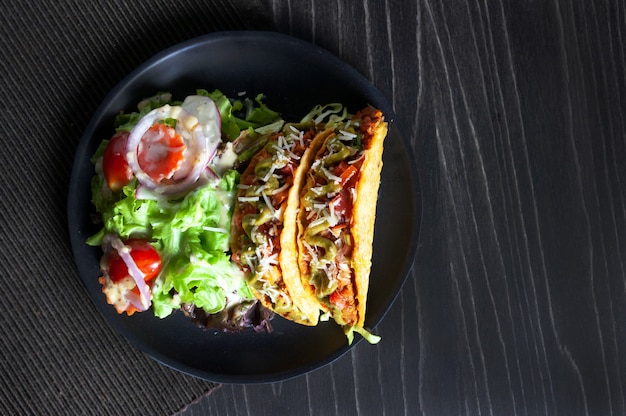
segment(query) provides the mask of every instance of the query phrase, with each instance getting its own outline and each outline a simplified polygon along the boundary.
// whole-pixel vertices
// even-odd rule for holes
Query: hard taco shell
[[[374,127],[373,132],[367,146],[363,163],[360,169],[358,181],[355,186],[356,198],[353,203],[352,216],[350,223],[351,234],[354,246],[349,267],[353,270],[353,285],[355,293],[357,314],[357,320],[353,327],[363,328],[366,312],[366,306],[370,275],[376,210],[382,167],[383,144],[387,134],[388,126],[381,117]],[[307,249],[304,243],[305,219],[307,213],[302,202],[298,218],[298,247],[299,255],[298,259],[302,284],[309,296],[316,298],[322,311],[329,311],[328,307],[322,300],[317,298],[314,287],[309,280],[310,276],[310,270],[306,254]],[[315,184],[313,178],[310,174],[300,193],[301,199]],[[315,158],[320,160],[325,151],[326,142],[320,146]],[[327,135],[328,141],[333,135]],[[307,174],[303,169],[302,174]]]

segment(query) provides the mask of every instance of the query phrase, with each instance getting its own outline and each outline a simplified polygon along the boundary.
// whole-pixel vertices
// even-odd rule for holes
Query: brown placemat
[[[1,0],[0,31],[1,110],[2,114],[0,180],[0,319],[3,333],[0,337],[0,414],[34,414],[163,415],[172,414],[216,387],[213,383],[188,376],[163,366],[137,350],[108,326],[97,312],[81,282],[74,265],[67,229],[66,203],[73,156],[81,135],[101,100],[129,72],[156,53],[179,42],[208,33],[222,30],[269,29],[260,3],[252,0],[180,1],[118,1],[66,0],[52,2],[37,0],[14,2]]]

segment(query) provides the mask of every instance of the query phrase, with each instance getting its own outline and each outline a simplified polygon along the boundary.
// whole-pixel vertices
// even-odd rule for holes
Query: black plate
[[[260,93],[266,94],[269,107],[280,111],[286,119],[299,119],[318,103],[343,102],[353,113],[367,104],[380,108],[390,123],[390,132],[385,144],[384,161],[375,232],[374,252],[366,325],[372,328],[380,321],[398,293],[410,269],[416,252],[420,220],[419,188],[414,157],[409,143],[401,133],[391,107],[380,92],[352,68],[328,52],[308,43],[281,34],[261,32],[223,32],[200,37],[171,48],[157,55],[129,75],[109,94],[92,119],[80,142],[73,167],[68,204],[69,229],[76,263],[83,281],[98,309],[110,324],[138,348],[161,363],[192,375],[217,382],[234,383],[270,382],[289,378],[326,365],[349,350],[345,337],[337,324],[326,322],[314,327],[301,326],[279,318],[273,319],[274,332],[270,334],[245,333],[229,334],[199,329],[179,312],[161,321],[148,312],[129,316],[119,315],[106,303],[98,282],[100,250],[85,245],[86,238],[98,230],[91,224],[90,181],[94,171],[89,159],[100,141],[111,136],[114,115],[121,110],[132,111],[140,99],[160,91],[171,91],[178,100],[194,93],[197,88],[218,89],[232,97],[243,90],[250,96]],[[354,345],[362,339],[357,334]]]

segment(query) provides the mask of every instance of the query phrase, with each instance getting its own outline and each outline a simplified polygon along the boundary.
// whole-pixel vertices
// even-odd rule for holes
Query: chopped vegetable
[[[125,156],[127,143],[129,134],[126,132],[120,132],[112,137],[106,147],[103,157],[102,164],[103,174],[109,188],[114,192],[120,191],[122,187],[129,183],[133,176],[132,171],[129,166]]]
[[[186,147],[182,137],[173,128],[161,123],[156,123],[149,127],[147,131],[143,136],[137,151],[138,162],[141,169],[152,179],[157,183],[171,179],[174,174],[180,167],[184,159],[184,154]]]
[[[231,141],[257,127],[273,128],[282,122],[279,115],[266,107],[259,95],[254,102],[231,100],[219,91],[198,90],[197,95],[188,97],[183,102],[173,101],[170,93],[160,93],[139,103],[137,112],[118,114],[115,123],[116,133],[108,140],[103,140],[92,159],[97,173],[92,180],[92,201],[101,218],[103,228],[87,240],[88,244],[103,247],[101,283],[108,302],[120,313],[132,314],[152,307],[154,314],[162,319],[181,307],[187,314],[191,310],[213,326],[232,331],[252,326],[260,330],[270,330],[269,311],[259,312],[260,307],[244,280],[240,270],[230,261],[229,242],[233,201],[240,175],[233,167],[238,155],[233,150]]]

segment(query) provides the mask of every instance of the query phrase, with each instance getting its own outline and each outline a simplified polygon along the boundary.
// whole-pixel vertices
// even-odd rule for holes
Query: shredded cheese
[[[268,173],[264,176],[266,177],[261,178],[263,182],[267,182],[272,176],[276,168],[275,164],[274,166],[273,164],[268,171]]]
[[[280,187],[269,192],[269,195],[275,195],[280,193],[289,188],[290,184],[286,182],[283,186]]]
[[[300,158],[299,156],[294,153],[293,153],[291,149],[289,149],[288,151],[287,149],[287,153],[290,158],[294,160],[299,160]]]
[[[251,272],[254,272],[256,268],[255,269],[254,263],[256,259],[253,259],[252,256],[245,254],[243,257]]]
[[[309,224],[307,228],[313,228],[318,226],[322,224],[327,221],[327,218],[320,216],[320,217],[310,223]]]
[[[350,164],[354,164],[360,161],[365,157],[365,153],[364,152],[360,152],[362,153],[359,153],[358,157],[357,157],[353,159],[348,161],[347,163]]]
[[[315,195],[319,196],[323,194],[323,187],[319,186],[317,187],[313,187],[310,189]]]
[[[331,173],[327,168],[323,167],[321,167],[321,170],[326,178],[333,181],[337,183],[339,183],[341,182],[341,178]]]
[[[338,136],[339,140],[350,141],[357,137],[357,134],[351,133],[347,131],[343,130],[339,130],[339,134],[340,133]]]
[[[298,135],[298,140],[301,146],[304,147],[304,132],[300,132],[299,137]]]
[[[254,190],[254,194],[257,195],[261,195],[265,190],[268,186],[268,184],[266,183],[262,185]]]
[[[350,188],[350,192],[352,199],[353,205],[356,202],[357,198],[357,193],[355,188]]]
[[[224,229],[226,228],[214,227],[205,226],[202,228],[206,231],[210,231],[215,232],[217,233],[228,234],[228,230]]]
[[[270,211],[273,217],[274,216],[276,215],[276,210],[273,206],[268,196],[268,195],[263,192],[261,195],[263,199]]]
[[[285,146],[285,138],[283,135],[279,135],[277,141],[278,146],[274,145],[273,147],[278,150],[279,150]]]
[[[332,203],[334,202],[332,201],[328,204],[329,208],[330,216],[334,221],[334,226],[338,222],[338,218],[335,211],[336,203]]]

